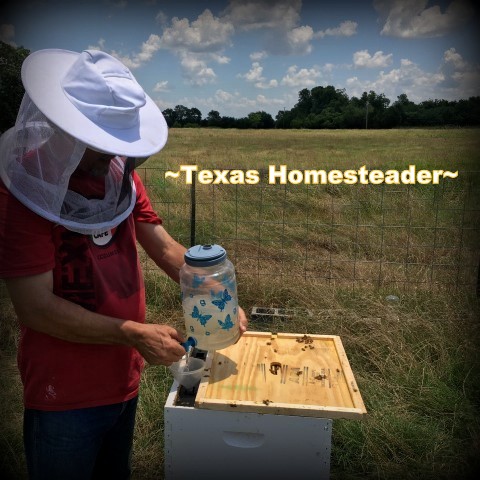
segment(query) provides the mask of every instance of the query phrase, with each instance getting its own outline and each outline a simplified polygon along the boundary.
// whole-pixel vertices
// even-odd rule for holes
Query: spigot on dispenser
[[[187,359],[188,359],[192,350],[196,345],[197,343],[196,339],[192,337],[188,337],[188,338],[185,342],[181,343],[182,347],[186,350]]]

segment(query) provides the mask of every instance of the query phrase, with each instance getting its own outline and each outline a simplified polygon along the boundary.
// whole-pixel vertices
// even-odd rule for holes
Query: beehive
[[[339,335],[313,335],[261,332],[252,332],[245,333],[235,345],[214,352],[207,361],[205,373],[199,386],[195,401],[195,408],[205,409],[331,418],[360,418],[367,412]]]

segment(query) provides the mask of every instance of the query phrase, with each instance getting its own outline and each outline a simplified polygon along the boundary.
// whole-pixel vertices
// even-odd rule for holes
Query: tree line
[[[336,89],[333,85],[302,89],[298,94],[298,100],[293,108],[280,110],[275,117],[264,111],[251,112],[245,117],[237,118],[229,116],[222,116],[217,110],[211,110],[204,119],[200,110],[179,105],[162,111],[169,127],[205,127],[251,129],[302,129],[379,129],[409,127],[476,126],[480,125],[480,96],[471,97],[467,99],[451,101],[443,100],[427,100],[417,104],[409,100],[406,94],[400,94],[393,103],[383,94],[378,94],[374,91],[364,92],[360,98],[354,96],[349,98],[344,89]],[[0,133],[14,125],[18,109],[24,92],[20,75],[22,62],[30,52],[22,47],[16,48],[0,41],[0,106],[2,114],[0,118]]]
[[[374,91],[364,92],[360,98],[354,96],[349,98],[344,89],[337,89],[330,85],[325,87],[321,86],[301,90],[298,95],[298,101],[293,108],[280,110],[274,119],[271,114],[264,111],[253,112],[242,118],[223,116],[216,110],[211,110],[204,119],[197,108],[188,108],[182,105],[166,109],[163,113],[169,127],[201,127],[269,129],[273,128],[296,129],[302,128],[309,129],[382,129],[407,127],[476,126],[480,125],[480,96],[472,97],[468,99],[451,101],[443,100],[429,100],[418,103],[409,100],[406,94],[399,95],[393,104],[384,94],[378,94]]]

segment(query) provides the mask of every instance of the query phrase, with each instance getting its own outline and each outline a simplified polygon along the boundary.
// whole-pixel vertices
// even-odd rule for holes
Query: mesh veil
[[[134,166],[134,160],[116,155],[110,163],[109,171],[105,178],[105,193],[103,198],[86,198],[81,194],[69,189],[70,178],[82,158],[87,146],[63,131],[47,119],[25,93],[17,118],[15,126],[5,132],[0,138],[0,176],[11,193],[28,208],[44,218],[78,233],[89,234],[103,232],[118,225],[132,212],[135,202],[135,189],[131,174]]]

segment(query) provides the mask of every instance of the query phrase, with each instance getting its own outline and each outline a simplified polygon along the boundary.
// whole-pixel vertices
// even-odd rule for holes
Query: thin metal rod
[[[192,246],[196,245],[196,172],[193,172],[192,183],[190,189],[190,245]]]
[[[480,298],[480,259],[479,257],[478,274],[477,281],[476,292],[476,296]]]

